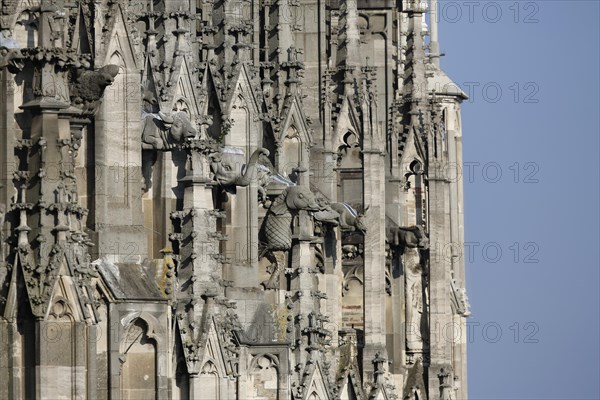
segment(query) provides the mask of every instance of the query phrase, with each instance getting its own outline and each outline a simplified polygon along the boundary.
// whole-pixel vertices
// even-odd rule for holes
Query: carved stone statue
[[[391,234],[388,238],[388,240],[392,246],[399,246],[403,248],[421,248],[425,249],[429,247],[429,240],[421,226],[412,226],[410,227],[399,227],[392,230]]]
[[[465,288],[459,286],[454,278],[451,278],[450,282],[451,298],[452,303],[456,313],[459,315],[466,317],[470,316],[470,306],[467,294]]]
[[[440,373],[439,371],[438,376],[440,383],[439,387],[440,389],[440,400],[452,400],[452,370],[451,366],[446,368],[441,368]]]
[[[211,169],[214,175],[214,179],[221,185],[226,187],[231,186],[240,186],[244,187],[249,185],[252,181],[256,179],[259,158],[263,155],[268,155],[269,151],[263,148],[259,148],[253,152],[247,164],[244,152],[241,148],[225,146],[221,153],[213,156],[213,160],[211,164]]]
[[[150,90],[142,86],[141,88],[142,98],[142,110],[147,113],[154,113],[158,112],[158,101],[154,93]]]
[[[2,31],[0,34],[0,70],[7,67],[10,73],[17,73],[22,70],[24,66],[23,59],[19,46],[15,39],[6,31]]]
[[[301,210],[312,211],[318,211],[320,208],[316,200],[315,196],[308,187],[300,186],[292,186],[285,189],[282,194],[275,199],[268,210],[263,223],[262,230],[264,242],[264,248],[260,257],[266,256],[272,263],[270,267],[272,273],[270,279],[262,284],[266,289],[273,289],[277,288],[281,269],[286,252],[290,250],[292,246],[292,224],[293,214]]]
[[[331,208],[336,211],[339,215],[339,225],[342,231],[357,231],[363,234],[367,233],[367,228],[364,222],[364,214],[359,214],[356,210],[346,203],[332,203]],[[365,213],[368,209],[368,206],[365,210]]]
[[[423,292],[423,281],[421,259],[418,249],[413,247],[407,247],[402,257],[405,273],[406,313],[406,336],[407,348],[412,351],[421,351],[423,347],[422,329],[424,305]]]
[[[270,207],[271,203],[267,196],[267,188],[271,183],[275,183],[276,185],[288,187],[297,185],[294,182],[277,172],[277,171],[269,159],[267,154],[262,154],[259,159],[258,164],[256,180],[257,180],[258,198],[265,208]]]
[[[106,87],[112,84],[119,71],[119,66],[115,65],[107,65],[96,71],[89,71],[85,70],[77,71],[74,81],[70,88],[70,97],[73,105],[86,111],[94,111],[99,105],[104,91]]]
[[[13,73],[17,73],[24,68],[23,57],[20,51],[16,49],[12,49],[0,46],[0,70],[4,68],[8,68],[9,72]]]
[[[410,227],[396,227],[388,231],[388,241],[391,246],[400,250],[405,276],[406,344],[409,351],[417,353],[421,352],[424,346],[423,333],[425,328],[427,300],[424,296],[424,281],[423,274],[424,263],[421,250],[429,248],[429,240],[422,227],[418,226],[412,226]]]
[[[325,224],[328,224],[332,226],[338,226],[340,223],[340,214],[332,208],[331,204],[326,198],[322,196],[318,196],[316,199],[320,209],[318,212],[314,213],[315,220],[319,221]]]
[[[270,164],[266,165],[262,162],[260,162],[257,167],[258,199],[266,208],[270,206],[267,196],[267,190],[266,188],[272,179],[273,175],[273,171]]]
[[[194,138],[196,135],[196,130],[193,126],[187,114],[183,112],[174,113],[171,117],[161,112],[157,113],[158,114],[142,112],[142,148],[148,150],[169,150],[174,148],[188,138]]]

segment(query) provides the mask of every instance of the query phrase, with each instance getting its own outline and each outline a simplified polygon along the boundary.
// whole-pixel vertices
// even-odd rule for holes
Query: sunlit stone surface
[[[0,11],[0,398],[5,399],[363,399],[466,399],[466,319],[470,310],[464,289],[462,180],[456,176],[455,165],[462,165],[461,103],[466,97],[439,68],[436,21],[425,24],[426,2],[275,0],[6,0]]]

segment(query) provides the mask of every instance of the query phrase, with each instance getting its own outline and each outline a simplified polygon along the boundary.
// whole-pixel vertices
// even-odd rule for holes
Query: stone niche
[[[122,343],[122,349],[123,357],[121,369],[121,399],[126,400],[155,398],[156,389],[156,342],[147,335],[148,328],[147,323],[143,320],[138,318],[129,328]]]

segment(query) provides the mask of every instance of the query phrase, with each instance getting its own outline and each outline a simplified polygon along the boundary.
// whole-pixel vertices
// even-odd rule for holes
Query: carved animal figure
[[[196,136],[196,131],[186,113],[182,112],[174,113],[172,117],[160,112],[158,114],[142,112],[142,149],[151,150],[169,150],[181,143],[187,138],[192,138]]]
[[[266,208],[271,205],[268,203],[267,192],[266,188],[269,183],[272,179],[273,173],[269,165],[266,165],[262,162],[260,162],[257,167],[257,175],[258,201],[264,203]]]
[[[272,263],[269,269],[272,271],[271,278],[267,281],[262,283],[265,289],[275,289],[278,285],[280,273],[284,258],[284,253],[291,249],[292,245],[292,224],[293,214],[301,210],[312,211],[319,211],[319,206],[314,195],[309,188],[302,186],[291,186],[284,190],[284,192],[274,200],[265,217],[262,228],[262,233],[264,241],[264,248],[260,258],[266,255]]]
[[[344,231],[357,231],[363,234],[366,234],[367,230],[364,220],[364,214],[359,214],[356,210],[346,203],[332,203],[330,207],[340,215],[339,220],[339,224],[340,228]],[[365,210],[365,213],[368,209],[368,206]]]
[[[24,68],[23,56],[20,50],[17,42],[7,30],[0,32],[0,70],[6,67],[12,73],[18,73]]]
[[[389,239],[390,244],[396,246],[412,248],[429,248],[429,240],[420,226],[412,226],[410,227],[399,227],[391,232],[391,236]]]
[[[301,210],[312,211],[319,211],[319,206],[316,200],[315,195],[311,192],[309,188],[304,186],[293,186],[286,189],[286,197],[285,199],[287,207],[291,210],[297,211]]]
[[[71,85],[70,92],[71,100],[76,106],[84,108],[92,108],[97,105],[103,94],[106,87],[112,84],[119,71],[119,66],[115,65],[107,65],[96,71],[84,71],[77,75],[75,82]]]
[[[292,229],[291,225],[292,219],[292,212],[296,212],[300,210],[315,211],[319,211],[319,206],[313,193],[307,187],[299,186],[291,186],[284,190],[284,192],[274,200],[265,217],[263,226],[266,242],[266,250],[287,250],[291,249],[292,235]]]
[[[142,96],[142,108],[143,112],[150,113],[154,113],[158,112],[158,101],[154,93],[150,90],[143,87],[141,88]]]
[[[323,223],[328,224],[334,226],[339,226],[340,214],[334,210],[328,200],[322,196],[318,196],[317,200],[320,210],[313,214],[315,220],[321,221]]]
[[[262,155],[259,161],[257,171],[257,185],[259,202],[262,202],[264,207],[266,208],[270,207],[271,203],[267,196],[267,188],[272,182],[279,186],[283,185],[287,187],[294,186],[297,184],[278,173],[266,155]]]
[[[6,67],[11,73],[17,73],[21,71],[24,66],[23,57],[21,53],[18,49],[13,49],[0,46],[0,70]]]
[[[256,177],[258,165],[258,161],[261,155],[269,156],[269,151],[263,148],[259,148],[253,152],[247,164],[245,155],[243,149],[235,147],[226,146],[221,153],[214,156],[211,165],[211,169],[214,175],[214,179],[222,186],[239,186],[244,187],[249,185]]]

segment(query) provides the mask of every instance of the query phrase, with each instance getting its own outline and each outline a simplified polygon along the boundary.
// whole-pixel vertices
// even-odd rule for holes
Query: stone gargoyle
[[[18,49],[12,49],[0,46],[0,70],[7,68],[9,72],[16,74],[22,70],[24,66],[23,57],[21,53]]]
[[[76,107],[88,112],[95,112],[99,105],[105,89],[112,84],[119,71],[119,66],[110,64],[103,67],[96,71],[90,71],[82,69],[75,71],[73,82],[70,87],[70,95],[72,104]]]
[[[262,155],[269,155],[269,150],[262,148],[256,149],[250,157],[250,160],[246,164],[246,157],[243,149],[237,147],[225,146],[220,153],[213,155],[211,165],[211,170],[216,181],[223,187],[232,187],[236,186],[245,187],[249,185],[252,181],[256,179],[259,159]]]
[[[362,233],[363,235],[367,233],[367,228],[364,221],[364,214],[359,213],[347,203],[332,203],[331,208],[339,214],[339,225],[342,231],[356,231]],[[367,211],[369,207],[365,208],[365,212]]]
[[[427,249],[429,246],[429,239],[421,226],[412,226],[410,227],[397,227],[388,232],[388,241],[390,245],[405,248],[416,248]]]
[[[9,72],[16,74],[22,70],[24,66],[24,58],[15,39],[6,31],[0,32],[0,70],[7,68]]]
[[[274,186],[285,187],[296,186],[296,183],[277,172],[277,171],[268,157],[268,155],[262,155],[259,160],[258,164],[257,177],[258,201],[262,204],[264,208],[268,209],[272,203],[268,198],[267,193],[269,185],[274,184]]]
[[[289,186],[272,203],[267,212],[262,226],[261,233],[262,245],[263,249],[259,258],[266,256],[272,264],[268,267],[271,272],[271,277],[266,281],[262,283],[265,289],[276,289],[279,284],[279,278],[285,259],[285,253],[292,248],[292,224],[293,216],[301,210],[316,212],[321,208],[318,203],[315,196],[308,187],[300,186]]]
[[[364,235],[367,232],[367,228],[364,222],[364,214],[359,213],[347,203],[329,203],[329,201],[321,197],[317,199],[320,206],[320,211],[314,214],[315,219],[331,226],[339,226],[342,231],[356,231]]]
[[[142,112],[142,149],[147,150],[171,150],[184,142],[184,140],[196,137],[196,130],[193,126],[188,116],[185,112],[177,112],[170,115],[161,112],[153,113]]]

